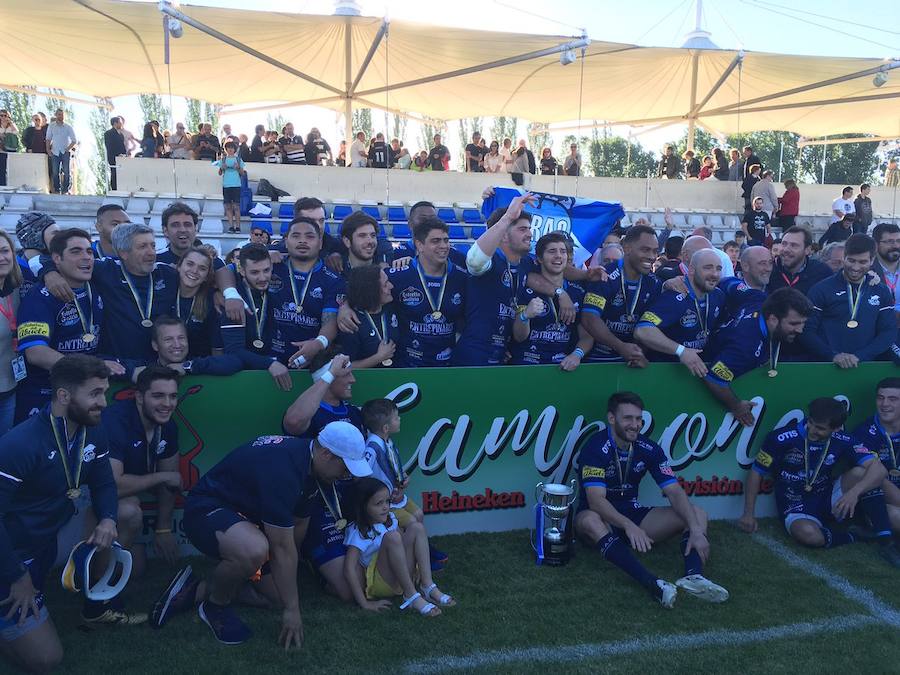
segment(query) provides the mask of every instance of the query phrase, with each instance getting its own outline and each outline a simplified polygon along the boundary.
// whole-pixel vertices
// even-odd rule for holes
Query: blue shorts
[[[301,555],[317,569],[330,561],[346,555],[346,548],[343,543],[343,533],[335,528],[335,519],[328,510],[322,507],[320,500],[309,512],[309,523],[304,540],[301,545]]]
[[[4,609],[0,617],[0,642],[11,642],[22,637],[47,621],[49,613],[45,605],[42,590],[46,577],[55,560],[56,552],[55,541],[53,544],[36,556],[24,562],[30,574],[34,588],[38,591],[36,595],[36,602],[39,611],[37,617],[30,611],[23,625],[19,626],[18,622],[21,615],[21,610],[8,620],[3,617],[7,610]],[[0,599],[6,599],[9,595],[11,587],[7,584],[0,584]]]
[[[234,524],[249,520],[217,499],[205,496],[195,496],[189,494],[184,506],[183,515],[183,531],[193,546],[204,554],[215,559],[221,559],[216,532],[226,532]]]
[[[786,495],[777,501],[785,528],[789,533],[792,524],[798,520],[806,519],[814,522],[821,527],[830,521],[836,522],[832,509],[842,496],[841,481],[837,478],[830,491],[804,495],[799,499],[788,499]]]
[[[634,524],[639,526],[643,520],[653,507],[643,506],[637,500],[617,501],[610,500],[610,504],[622,515],[630,519]]]

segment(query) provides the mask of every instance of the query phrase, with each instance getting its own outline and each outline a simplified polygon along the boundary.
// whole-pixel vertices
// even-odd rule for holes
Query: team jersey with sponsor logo
[[[24,353],[31,347],[46,346],[64,355],[77,353],[93,355],[97,354],[104,321],[104,303],[94,284],[73,290],[76,300],[72,302],[63,302],[54,297],[44,285],[40,284],[33,287],[22,300],[18,312],[18,324],[17,331],[19,352]],[[45,405],[50,399],[49,371],[34,364],[28,364],[26,377],[17,387],[17,407],[20,412],[16,419],[22,419]],[[87,332],[82,322],[83,317],[85,324],[90,324],[90,332],[95,338],[86,343],[84,337]]]
[[[807,441],[805,424],[801,422],[776,429],[768,434],[752,466],[753,470],[763,476],[770,475],[775,481],[774,491],[778,508],[784,515],[802,508],[805,501],[830,500],[833,483],[840,473],[836,468],[843,463],[862,465],[877,457],[866,446],[843,431],[835,431],[827,441]]]
[[[710,335],[720,324],[725,298],[721,290],[715,288],[701,299],[696,297],[693,293],[683,294],[667,290],[663,290],[658,297],[641,316],[637,326],[654,326],[660,329],[668,338],[689,348],[701,351],[705,348]],[[647,349],[649,361],[664,361],[673,362],[679,359],[673,354],[665,354]]]
[[[219,314],[221,335],[225,353],[236,355],[247,369],[266,370],[276,358],[271,348],[276,330],[273,314],[273,304],[268,294],[263,295],[255,290],[251,290],[243,280],[238,285],[237,289],[245,303],[244,324],[233,322],[226,313]],[[253,345],[257,340],[263,341],[261,348]],[[283,357],[285,362],[291,354]]]
[[[394,359],[395,367],[428,367],[449,365],[456,342],[456,336],[462,325],[465,310],[467,273],[449,262],[443,292],[443,298],[440,298],[443,277],[431,277],[424,274],[419,265],[418,259],[414,259],[408,267],[398,270],[391,269],[388,274],[393,286],[393,304],[398,320],[398,343]],[[427,287],[423,288],[420,271]]]
[[[623,265],[612,263],[605,267],[609,279],[602,281],[590,282],[586,287],[582,311],[599,315],[613,334],[623,342],[634,342],[633,336],[634,328],[638,318],[655,302],[662,289],[662,282],[653,274],[642,275],[639,280],[631,281],[624,279]],[[622,357],[607,345],[597,342],[585,359],[589,362],[601,362],[622,361]]]
[[[43,552],[47,547],[55,544],[57,534],[75,512],[74,501],[66,496],[69,485],[51,424],[49,404],[42,411],[16,426],[0,438],[0,583],[11,583],[23,575],[21,563]],[[75,432],[74,442],[67,449],[69,467],[75,467],[80,449],[83,458],[79,486],[89,486],[93,510],[98,520],[107,519],[117,520],[118,506],[117,491],[110,466],[107,436],[102,425],[85,428],[84,447],[80,446],[80,430]]]
[[[704,355],[704,359],[710,364],[706,379],[723,386],[729,385],[734,379],[766,363],[770,363],[771,345],[769,333],[764,319],[759,313],[754,312],[722,328],[713,338]],[[779,349],[777,344],[773,346],[777,354]]]
[[[580,452],[576,467],[579,485],[579,510],[589,508],[585,489],[591,487],[601,487],[606,489],[606,497],[614,506],[618,502],[636,502],[640,483],[648,472],[660,488],[676,483],[677,479],[669,464],[669,460],[660,445],[640,434],[628,449],[617,448],[609,429],[595,432],[585,443]]]
[[[108,435],[110,452],[110,458],[122,462],[125,474],[134,475],[146,475],[158,471],[157,464],[160,460],[175,456],[179,453],[177,426],[173,418],[159,427],[149,443],[137,406],[136,398],[114,402],[102,412],[102,423]]]
[[[299,342],[316,338],[319,334],[325,314],[336,314],[345,292],[345,282],[318,261],[309,274],[291,268],[287,262],[274,264],[268,292],[268,301],[272,309],[272,317],[274,322],[270,353],[286,364],[288,358],[296,352],[298,348],[291,342]],[[290,276],[293,272],[293,287]]]
[[[558,364],[574,349],[578,342],[578,333],[579,319],[585,293],[584,289],[579,285],[564,281],[564,288],[569,295],[578,313],[574,322],[568,325],[560,321],[558,302],[555,296],[538,295],[534,290],[525,286],[519,286],[517,299],[518,305],[516,310],[517,316],[522,313],[529,302],[536,297],[544,301],[543,311],[529,321],[529,336],[522,342],[510,341],[509,348],[511,355],[510,363],[514,365],[537,364]]]
[[[381,341],[398,341],[398,321],[391,304],[383,306],[381,313],[371,314],[364,311],[356,310],[356,315],[360,322],[358,330],[353,333],[339,333],[338,338],[341,352],[345,354],[354,362],[373,356],[378,351]],[[390,367],[381,364],[375,367]]]
[[[751,287],[743,280],[736,277],[726,277],[719,282],[718,287],[725,295],[725,306],[721,323],[723,325],[737,320],[751,313],[760,311],[763,303],[767,297],[767,293],[763,290],[755,289]]]
[[[900,442],[900,433],[890,435],[881,424],[876,416],[871,416],[853,431],[853,438],[860,442],[868,449],[876,454],[889,472],[888,478],[895,486],[900,487]]]
[[[220,317],[214,303],[214,292],[211,288],[206,295],[206,316],[201,319],[194,314],[195,298],[178,296],[170,314],[180,319],[185,325],[187,333],[189,350],[187,358],[207,357],[211,355],[214,348],[221,349],[223,346],[220,328]]]
[[[516,313],[518,290],[526,285],[527,274],[536,268],[534,260],[530,255],[524,255],[516,265],[512,263],[499,248],[491,258],[489,268],[479,276],[469,275],[466,284],[466,323],[454,352],[454,365],[474,366],[479,365],[498,365],[504,363],[511,336],[511,327]]]

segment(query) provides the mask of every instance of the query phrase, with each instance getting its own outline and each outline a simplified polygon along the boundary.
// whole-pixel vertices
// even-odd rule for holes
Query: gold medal
[[[67,423],[66,417],[56,418],[51,415],[49,419],[57,449],[57,453],[62,464],[67,487],[66,494],[67,498],[74,501],[81,497],[82,491],[79,486],[82,467],[84,460],[84,450],[87,432],[86,427],[81,426],[71,445],[68,440]],[[74,469],[69,466],[69,452],[74,446],[76,462]]]
[[[859,324],[858,321],[854,320],[850,320],[846,324],[848,328],[853,329],[857,328]]]
[[[141,325],[146,328],[152,327],[152,313],[154,294],[154,280],[152,271],[150,274],[146,302],[142,302],[130,274],[123,267],[121,270],[123,276],[130,290],[139,313],[142,318]]]
[[[900,477],[900,470],[896,469],[891,469],[888,474],[892,477]]]
[[[382,363],[381,365],[385,367],[391,367],[393,363],[392,359],[385,359]]]
[[[435,320],[440,320],[443,316],[442,312],[438,311],[434,311],[431,315],[431,317]]]
[[[414,265],[420,280],[424,294],[432,310],[431,317],[435,320],[440,320],[443,315],[440,309],[442,305],[447,283],[450,268],[448,263],[442,277],[436,302],[433,298],[422,270],[418,263],[417,258]]]
[[[343,518],[339,518],[335,523],[335,526],[338,531],[342,531],[346,528],[347,524],[347,520]]]
[[[813,486],[811,485],[806,485],[804,489],[807,493],[811,492],[813,488]]]
[[[777,376],[778,375],[778,371],[774,369],[769,369],[767,375],[768,373],[768,377],[773,378]]]
[[[150,328],[153,326],[153,322],[149,318],[141,321],[141,325],[146,328]]]
[[[92,333],[93,325],[93,307],[91,284],[87,282],[84,288],[86,295],[88,308],[87,313],[83,312],[76,295],[73,302],[79,317],[80,322],[84,331],[82,339],[85,344],[90,345],[94,340],[96,336]]]
[[[625,314],[623,318],[625,322],[630,323],[634,323],[636,319],[635,315],[631,314]]]
[[[257,339],[252,342],[253,347],[257,349],[261,349],[264,347],[264,343],[261,339]]]
[[[82,492],[80,487],[75,487],[77,488],[72,488],[66,491],[66,495],[68,499],[72,500],[76,500],[80,497]]]
[[[94,341],[95,337],[92,333],[85,333],[82,337],[83,342],[87,343],[88,344],[92,343]]]

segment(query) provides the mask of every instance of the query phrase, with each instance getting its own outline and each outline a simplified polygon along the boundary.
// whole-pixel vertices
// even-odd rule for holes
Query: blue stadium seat
[[[471,228],[471,238],[474,240],[478,239],[482,234],[484,234],[487,228],[483,225],[473,225]]]
[[[383,223],[379,223],[378,226],[378,232],[377,236],[380,238],[384,238],[384,239],[388,238],[387,229],[386,231],[385,224]]]
[[[464,228],[460,225],[451,225],[449,228],[449,237],[454,240],[467,238],[465,232]]]
[[[480,224],[485,222],[480,210],[468,208],[463,210],[462,216],[463,218],[463,222],[469,224]]]
[[[407,216],[404,207],[399,205],[388,205],[387,217],[389,221],[407,221]]]
[[[380,213],[378,206],[372,205],[365,205],[361,207],[362,211],[367,214],[378,220],[381,218]]]
[[[335,223],[328,221],[324,222],[324,226],[323,230],[325,234],[331,234],[331,226]],[[339,224],[337,224],[336,227],[336,233],[338,229],[339,231]]]
[[[280,203],[278,214],[279,218],[291,220],[294,216],[294,205],[289,203]]]
[[[406,222],[397,222],[392,225],[392,238],[397,239],[408,239],[411,235],[411,230]]]
[[[351,205],[343,204],[335,204],[332,218],[336,221],[342,221],[346,217],[352,213],[353,209]]]
[[[449,207],[445,207],[437,209],[437,217],[449,224],[459,222],[454,209]]]

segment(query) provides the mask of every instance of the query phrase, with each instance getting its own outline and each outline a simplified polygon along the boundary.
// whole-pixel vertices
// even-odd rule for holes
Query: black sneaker
[[[247,641],[253,633],[228,606],[218,606],[208,601],[204,601],[198,608],[198,613],[202,621],[208,625],[220,643],[228,645],[238,645]]]
[[[201,580],[193,575],[191,566],[189,565],[179,571],[172,579],[165,590],[156,601],[152,607],[150,623],[153,628],[161,628],[171,616],[189,609],[193,606],[197,588]]]

